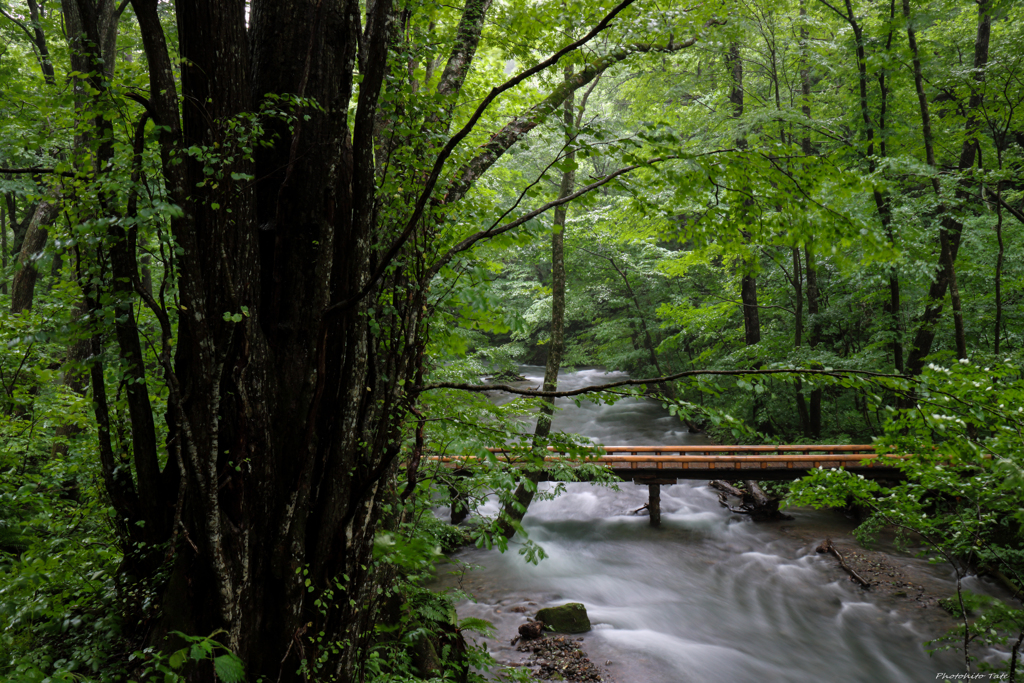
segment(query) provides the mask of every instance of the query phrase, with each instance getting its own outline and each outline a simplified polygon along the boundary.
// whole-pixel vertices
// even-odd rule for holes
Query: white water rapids
[[[805,682],[820,681],[855,683],[933,681],[939,673],[965,672],[962,655],[943,651],[930,657],[922,644],[950,625],[935,605],[915,610],[916,604],[898,609],[836,575],[834,558],[814,553],[815,545],[827,536],[850,548],[852,523],[831,512],[788,510],[794,521],[756,524],[721,507],[705,481],[661,487],[662,527],[650,529],[647,518],[630,514],[647,502],[647,487],[623,483],[619,492],[585,483],[573,484],[556,500],[533,503],[524,521],[530,537],[550,555],[536,566],[527,563],[512,549],[505,554],[475,549],[462,550],[454,557],[479,568],[462,574],[439,573],[437,588],[462,585],[476,600],[458,605],[459,616],[484,618],[497,626],[497,638],[486,642],[501,662],[521,661],[526,657],[508,644],[528,615],[510,609],[525,606],[530,615],[543,606],[582,601],[594,626],[581,643],[590,658],[619,683]],[[693,435],[655,401],[624,401],[611,406],[585,405],[579,409],[566,400],[564,410],[555,414],[554,429],[587,435],[606,445],[707,443],[705,436]],[[906,556],[901,562],[913,567],[927,588],[944,596],[955,592],[951,569]],[[585,370],[560,377],[561,389],[624,378],[624,374]],[[528,366],[521,370],[531,385],[540,385],[544,368]]]

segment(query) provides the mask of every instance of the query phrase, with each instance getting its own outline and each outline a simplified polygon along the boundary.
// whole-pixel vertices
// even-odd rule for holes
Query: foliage
[[[515,373],[520,362],[542,363],[547,353],[552,302],[550,203],[566,170],[596,187],[569,203],[565,237],[568,286],[565,366],[596,365],[654,379],[690,370],[794,370],[790,376],[740,375],[649,382],[673,415],[723,441],[859,443],[878,436],[879,451],[904,454],[905,481],[892,487],[836,472],[818,472],[792,488],[793,503],[867,506],[866,537],[889,525],[913,534],[964,577],[973,567],[1003,573],[1021,585],[1022,385],[1019,367],[1024,315],[1022,7],[994,1],[967,8],[936,0],[915,2],[909,19],[884,2],[833,4],[759,1],[696,6],[636,2],[591,43],[503,91],[475,119],[477,106],[495,87],[596,25],[613,2],[492,3],[455,93],[441,56],[463,44],[463,7],[401,2],[401,25],[375,60],[358,55],[350,101],[327,101],[293,94],[269,94],[250,104],[207,98],[231,110],[204,117],[208,137],[168,142],[181,116],[155,116],[149,55],[135,4],[119,4],[113,48],[103,65],[81,68],[64,8],[6,3],[0,27],[0,186],[4,246],[0,322],[0,673],[43,680],[187,675],[204,667],[228,683],[243,675],[223,633],[178,637],[186,648],[138,641],[159,620],[169,567],[193,542],[181,514],[186,488],[159,490],[176,513],[163,538],[118,495],[122,485],[142,491],[140,423],[151,422],[157,470],[175,475],[185,433],[174,412],[197,397],[173,395],[191,349],[206,349],[207,338],[179,340],[194,324],[181,284],[240,255],[245,239],[206,252],[181,243],[182,226],[202,213],[202,236],[249,220],[264,281],[228,280],[204,294],[228,303],[207,314],[226,354],[248,354],[267,325],[281,338],[335,334],[325,313],[306,328],[268,308],[290,298],[274,288],[307,272],[376,286],[349,323],[377,343],[358,360],[414,358],[405,376],[375,367],[351,404],[352,425],[378,415],[355,442],[352,472],[378,472],[369,455],[392,458],[373,483],[380,522],[362,578],[374,635],[362,661],[368,676],[384,682],[422,675],[413,660],[433,650],[444,678],[489,669],[486,652],[462,648],[462,632],[487,626],[457,621],[447,598],[422,588],[443,550],[468,542],[507,551],[503,512],[464,529],[439,523],[433,505],[521,507],[513,493],[543,467],[556,482],[609,476],[589,463],[594,444],[569,433],[528,439],[540,399],[493,400],[481,394],[411,387]],[[362,138],[373,164],[359,169],[373,223],[351,249],[366,260],[326,265],[316,259],[354,226],[336,227],[334,198],[268,212],[267,205],[298,187],[293,168],[335,173],[337,166],[294,156],[325,120],[350,110],[330,140]],[[1020,629],[1020,611],[998,605],[964,624],[954,637],[968,651]],[[180,73],[192,69],[174,5],[152,3],[175,62],[166,92],[193,97]],[[349,605],[350,576],[318,581],[297,571],[322,624]],[[967,354],[958,350],[947,294],[931,295],[945,268],[938,256],[952,235]],[[237,459],[232,446],[212,452],[216,496],[239,492],[257,457]],[[17,245],[41,199],[60,203],[41,251],[21,255]],[[305,634],[311,677],[354,644],[319,631]],[[278,407],[314,416],[324,369],[314,363],[301,371],[304,403]],[[211,391],[229,403],[245,393],[232,383],[256,356],[237,355]],[[29,310],[10,315],[15,276],[33,271],[40,277]],[[973,67],[979,7],[994,16],[987,65]],[[553,115],[572,91],[587,115],[569,124]],[[486,172],[460,190],[460,174],[500,147]],[[797,372],[801,367],[906,376],[873,379]],[[535,563],[545,555],[515,522],[520,554]],[[922,93],[915,84],[907,27],[918,31]],[[275,358],[269,368],[305,357],[334,362],[320,347]],[[903,363],[922,348],[933,364],[917,377]],[[464,457],[464,478],[424,458]],[[930,104],[934,151],[927,151],[920,102]],[[442,148],[452,152],[431,189],[424,185]],[[426,207],[407,243],[398,238],[417,206]],[[280,220],[307,210],[299,225],[275,235]],[[56,77],[48,78],[39,35],[45,34]],[[295,235],[303,242],[285,257],[272,251]],[[446,149],[451,133],[473,121],[463,141]],[[172,179],[185,166],[196,171],[187,188]],[[379,93],[365,79],[382,63]],[[223,415],[204,415],[203,428],[216,428]],[[641,391],[593,396],[610,402]]]
[[[877,445],[878,453],[900,455],[897,465],[906,479],[892,486],[840,471],[819,470],[792,485],[788,504],[827,507],[851,505],[863,508],[870,514],[855,532],[863,542],[869,542],[881,529],[894,528],[904,543],[924,544],[924,551],[933,561],[949,563],[957,575],[958,595],[943,604],[963,623],[949,639],[962,647],[968,661],[975,658],[981,646],[1013,640],[1024,630],[1024,610],[1006,605],[988,605],[983,618],[977,618],[976,610],[987,606],[960,589],[962,579],[976,570],[1006,576],[1018,587],[1024,577],[1024,504],[1020,478],[1024,441],[1024,380],[1018,363],[1009,358],[983,367],[966,361],[930,366],[913,387],[915,406],[893,412]]]

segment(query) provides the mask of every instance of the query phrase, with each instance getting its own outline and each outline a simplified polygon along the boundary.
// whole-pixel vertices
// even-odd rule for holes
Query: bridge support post
[[[649,522],[651,527],[659,527],[661,520],[660,497],[660,484],[648,484],[649,494],[648,510],[649,512]]]

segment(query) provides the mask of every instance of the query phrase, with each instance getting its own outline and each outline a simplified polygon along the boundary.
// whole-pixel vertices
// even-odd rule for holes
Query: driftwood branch
[[[851,581],[854,581],[866,588],[870,587],[871,583],[862,577],[846,563],[843,556],[834,545],[829,537],[816,548],[816,552],[821,554],[828,553],[833,555],[838,561],[841,568],[849,574]]]

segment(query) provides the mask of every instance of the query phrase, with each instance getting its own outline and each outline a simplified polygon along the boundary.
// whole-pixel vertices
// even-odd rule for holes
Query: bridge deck
[[[642,485],[659,484],[673,484],[680,479],[727,479],[790,480],[804,476],[813,468],[843,468],[869,478],[900,479],[903,475],[895,465],[896,456],[877,456],[872,445],[786,445],[764,446],[700,445],[696,446],[610,446],[602,448],[605,454],[588,462],[605,465],[621,479]],[[464,464],[478,460],[477,456],[433,457],[451,469],[462,469]],[[515,463],[517,459],[515,449],[489,449],[501,460]],[[544,459],[551,462],[563,461],[565,456],[553,454]]]

